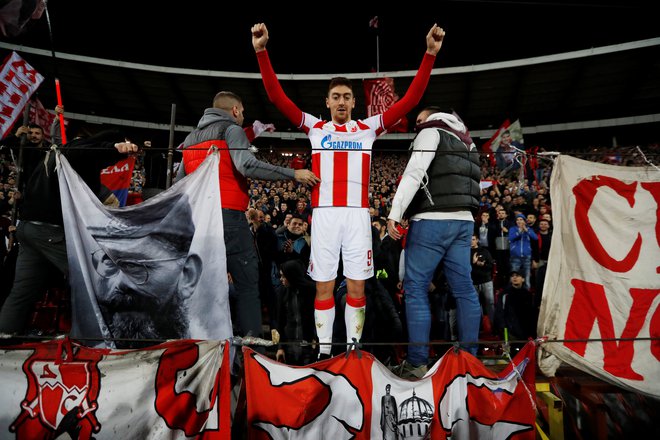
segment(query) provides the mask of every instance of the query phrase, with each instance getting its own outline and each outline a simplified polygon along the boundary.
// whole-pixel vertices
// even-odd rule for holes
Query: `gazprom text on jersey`
[[[347,149],[351,150],[353,149],[358,150],[362,150],[362,142],[348,141],[331,141],[325,143],[324,148],[331,149]]]

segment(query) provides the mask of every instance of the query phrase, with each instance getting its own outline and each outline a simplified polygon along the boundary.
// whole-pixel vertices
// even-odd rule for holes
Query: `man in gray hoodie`
[[[251,151],[249,140],[242,128],[244,107],[240,96],[228,91],[221,91],[215,95],[212,108],[207,108],[198,125],[186,138],[183,144],[183,165],[185,174],[190,174],[204,161],[211,147],[216,146],[220,153],[219,176],[227,262],[227,269],[231,277],[236,293],[237,303],[236,307],[237,327],[240,336],[252,335],[259,337],[262,331],[262,320],[258,284],[258,259],[245,214],[249,201],[247,178],[274,180],[294,179],[298,182],[312,186],[321,181],[312,171],[303,169],[297,170],[277,166],[258,160]]]

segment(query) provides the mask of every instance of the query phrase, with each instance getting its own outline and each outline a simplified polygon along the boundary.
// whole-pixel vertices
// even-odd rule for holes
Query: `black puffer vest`
[[[430,121],[422,126],[425,128],[436,127],[439,133],[440,138],[436,154],[427,171],[428,181],[426,185],[421,187],[415,195],[406,212],[405,216],[409,218],[416,214],[423,212],[448,212],[470,210],[475,216],[479,207],[481,170],[480,169],[479,154],[476,149],[470,150],[470,145],[448,133],[450,129],[441,121]]]

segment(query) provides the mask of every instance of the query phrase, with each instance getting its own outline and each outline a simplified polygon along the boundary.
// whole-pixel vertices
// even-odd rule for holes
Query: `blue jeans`
[[[482,302],[482,307],[485,313],[488,317],[491,323],[495,322],[494,321],[495,308],[494,301],[494,288],[493,281],[489,281],[481,284],[476,284],[475,288]]]
[[[431,321],[431,315],[428,292],[436,268],[442,261],[447,282],[456,301],[458,332],[458,337],[468,351],[474,355],[477,351],[477,345],[464,343],[477,341],[478,337],[482,313],[478,297],[471,278],[470,245],[474,226],[472,222],[460,220],[421,220],[410,222],[405,253],[405,271],[404,282],[406,313],[409,342],[429,344]],[[409,345],[407,362],[416,365],[427,364],[429,360],[429,345]]]

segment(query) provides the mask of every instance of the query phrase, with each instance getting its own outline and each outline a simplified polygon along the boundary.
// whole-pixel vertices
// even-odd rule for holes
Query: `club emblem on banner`
[[[90,359],[81,359],[77,357],[75,361],[60,361],[61,357],[54,354],[60,344],[51,344],[44,346],[35,346],[35,353],[24,363],[23,368],[28,384],[26,394],[21,404],[22,411],[10,427],[10,432],[16,432],[18,438],[35,438],[45,430],[52,431],[56,434],[67,432],[77,432],[78,439],[90,439],[92,433],[100,432],[101,426],[94,414],[98,406],[97,401],[100,389],[100,377],[97,363],[103,357],[99,354]]]
[[[77,362],[58,365],[51,360],[46,362],[33,362],[32,367],[32,373],[38,384],[38,395],[39,415],[42,421],[53,429],[57,428],[70,408],[76,408],[86,413],[92,409],[86,399],[90,380],[86,362]],[[31,402],[31,406],[37,402]]]

